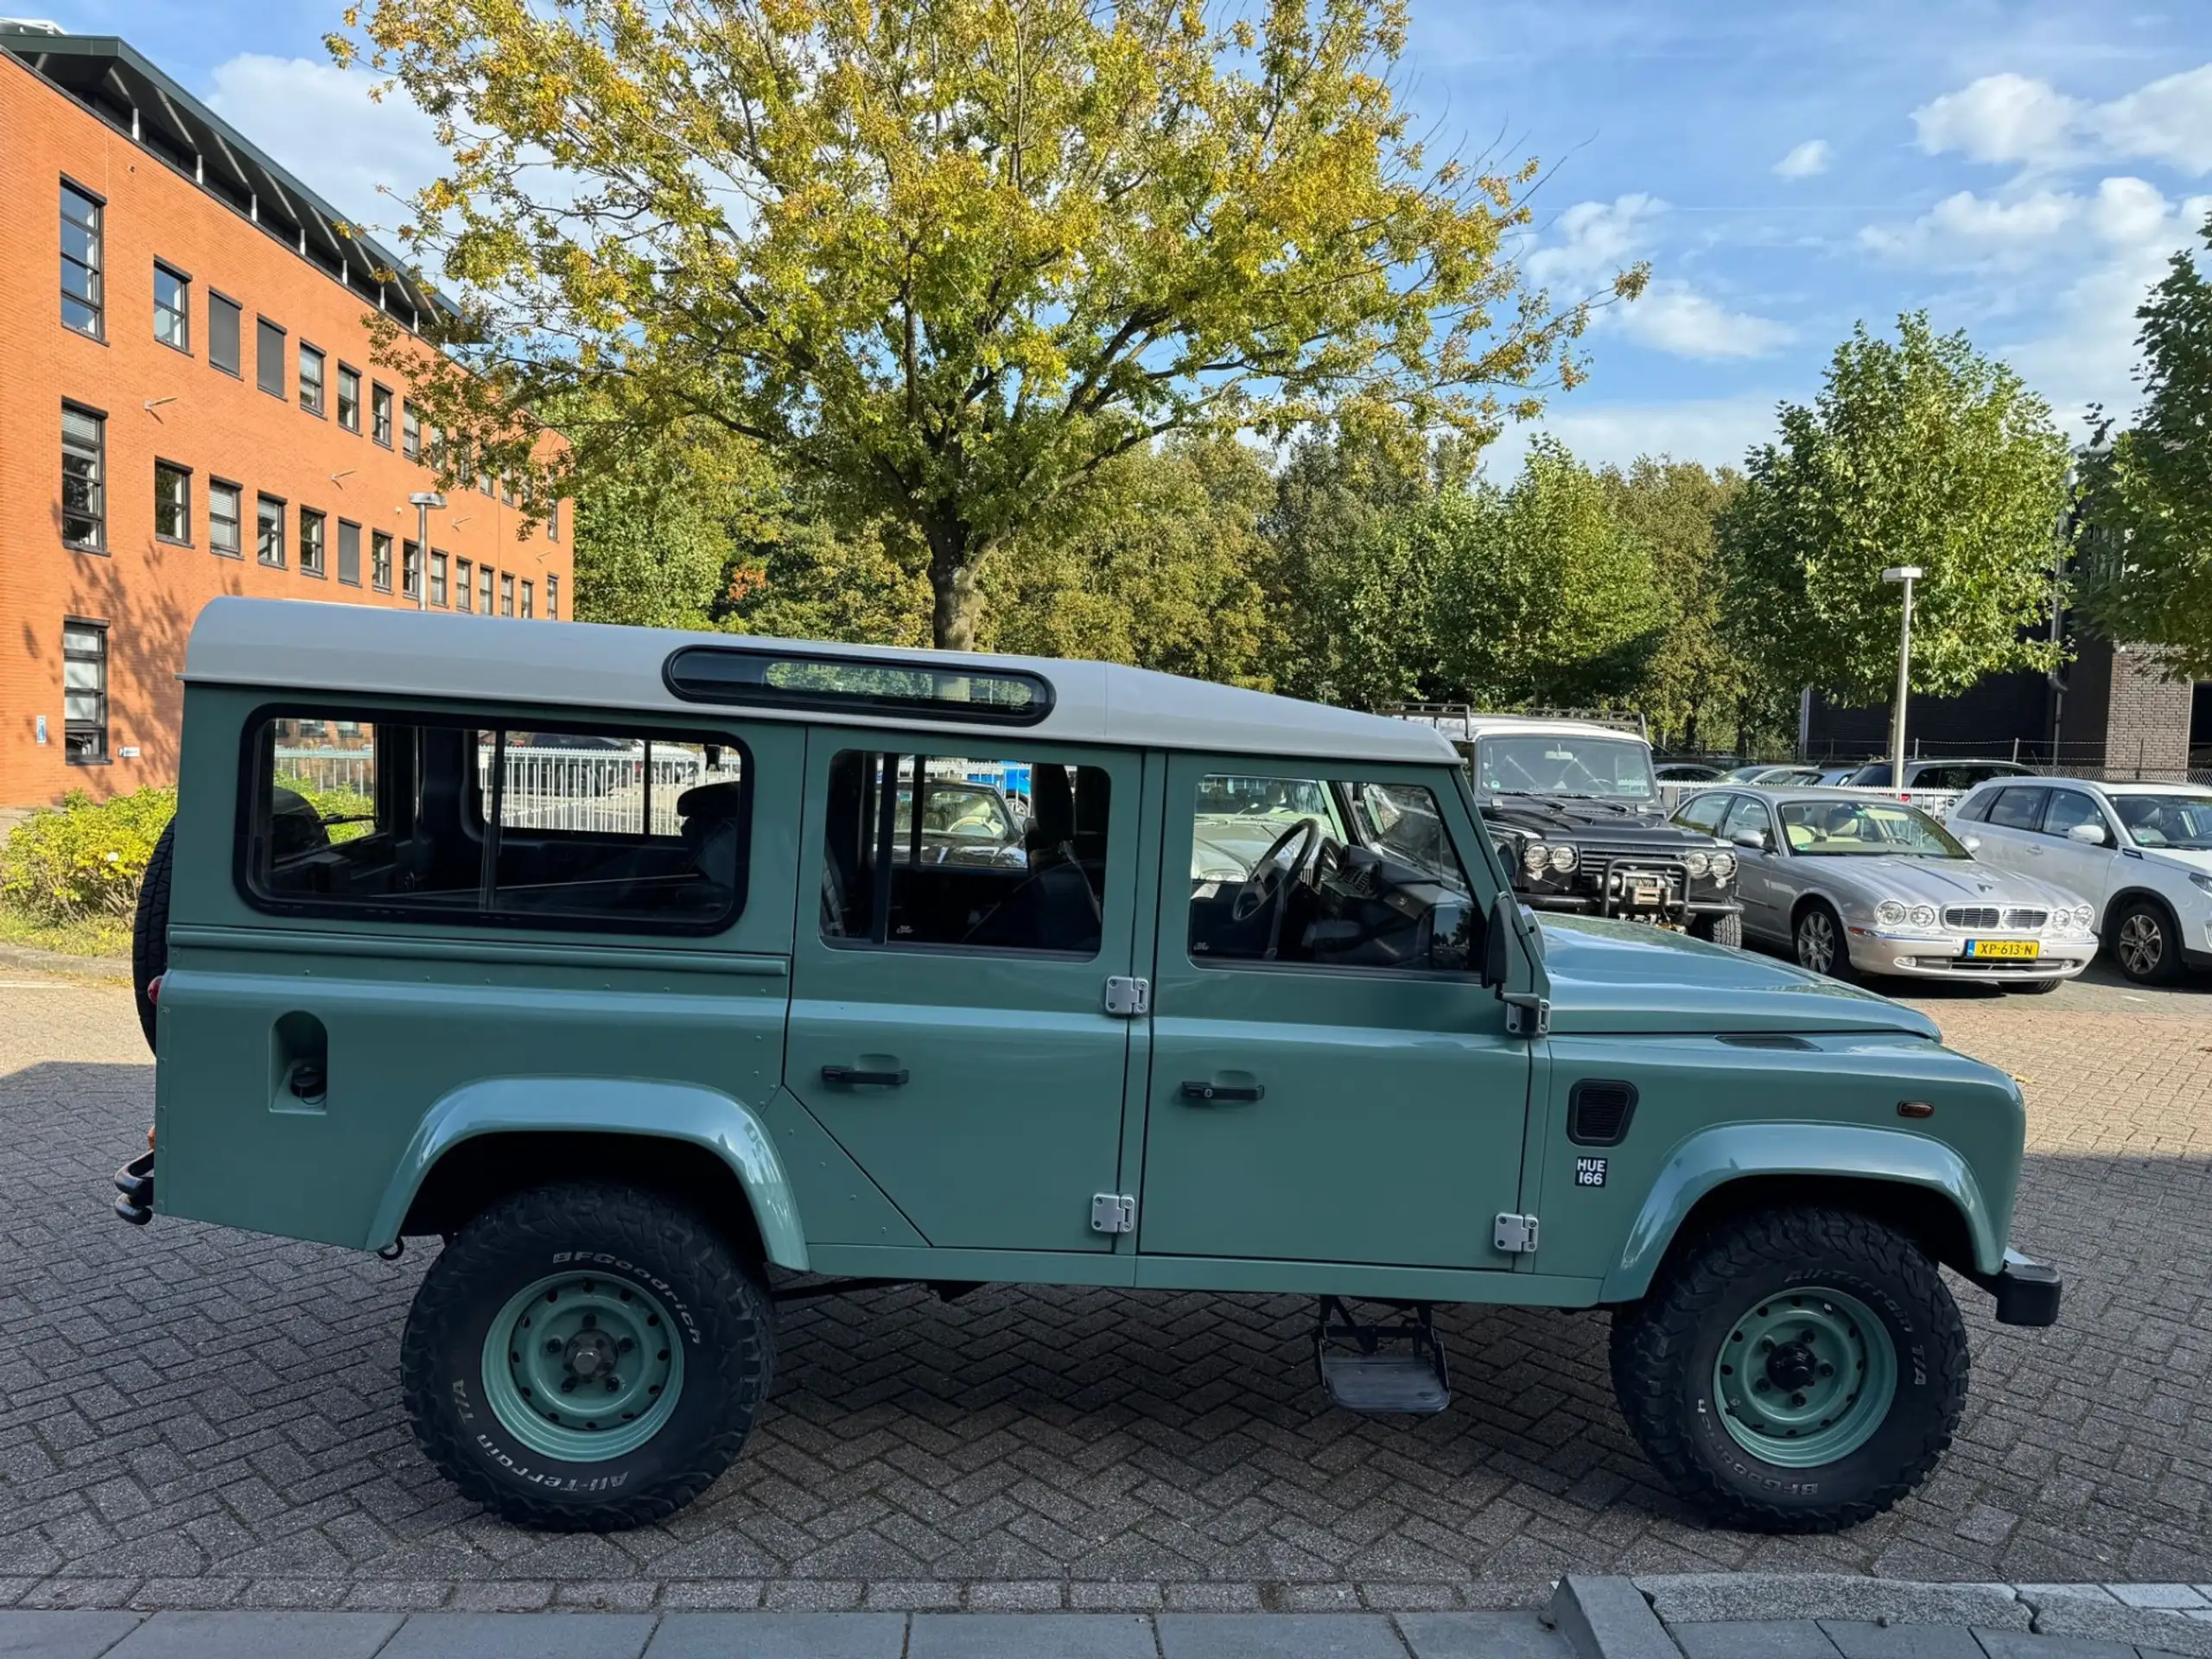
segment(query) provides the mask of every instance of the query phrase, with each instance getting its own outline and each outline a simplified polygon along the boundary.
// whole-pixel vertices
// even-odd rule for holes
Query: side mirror
[[[1970,835],[1961,837],[1961,844],[1969,854],[1977,853],[1982,843],[1980,837]]]
[[[2107,841],[2107,833],[2103,824],[2093,822],[2086,822],[2071,826],[2067,832],[2067,838],[2071,842],[2095,845],[2103,845]]]
[[[1485,928],[1482,966],[1482,984],[1488,988],[1501,989],[1508,983],[1511,965],[1510,946],[1514,914],[1518,904],[1510,890],[1501,892],[1493,901]]]
[[[1763,852],[1769,850],[1769,841],[1767,832],[1761,830],[1742,830],[1728,837],[1733,844],[1747,849]]]

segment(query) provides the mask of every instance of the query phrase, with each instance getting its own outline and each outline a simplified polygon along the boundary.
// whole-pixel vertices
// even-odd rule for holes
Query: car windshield
[[[1915,808],[1886,803],[1815,801],[1783,804],[1779,810],[1784,833],[1793,854],[1802,856],[1890,855],[1962,860],[1971,857],[1965,847],[1934,820]]]
[[[980,785],[931,781],[926,786],[921,827],[925,836],[995,844],[1009,844],[1017,839],[1014,827],[1001,798],[995,791]],[[902,785],[896,806],[895,830],[898,835],[910,835],[912,826],[912,790]]]
[[[1475,745],[1474,773],[1478,792],[1488,794],[1535,794],[1644,802],[1656,800],[1656,791],[1648,747],[1632,740],[1576,734],[1484,735]]]
[[[2141,847],[2212,851],[2212,793],[2177,791],[2171,793],[2123,794],[2112,797],[2113,805],[2133,838]]]

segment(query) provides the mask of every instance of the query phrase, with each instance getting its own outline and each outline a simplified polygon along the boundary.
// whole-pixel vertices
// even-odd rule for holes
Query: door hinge
[[[1500,1252],[1513,1255],[1534,1253],[1538,1248],[1539,1221],[1536,1216],[1509,1213],[1497,1215],[1494,1231],[1494,1248]]]
[[[1127,976],[1109,976],[1104,982],[1104,1011],[1111,1017],[1136,1018],[1149,1014],[1151,988],[1147,978]]]
[[[1501,993],[1501,1000],[1506,1005],[1507,1033],[1516,1037],[1538,1038],[1548,1035],[1551,1008],[1548,1000],[1531,993]]]
[[[1093,1197],[1090,1224],[1093,1230],[1103,1234],[1122,1234],[1133,1232],[1135,1229],[1136,1199],[1133,1195],[1099,1193]]]

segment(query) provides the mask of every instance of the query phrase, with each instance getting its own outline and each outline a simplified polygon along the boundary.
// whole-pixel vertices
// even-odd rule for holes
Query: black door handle
[[[1264,1088],[1260,1085],[1226,1085],[1201,1081],[1185,1081],[1180,1086],[1180,1095],[1185,1100],[1204,1103],[1256,1103],[1264,1098]]]
[[[903,1085],[909,1081],[909,1072],[905,1067],[893,1071],[863,1071],[842,1065],[831,1065],[821,1067],[821,1077],[823,1082],[835,1084],[884,1086],[893,1087]]]

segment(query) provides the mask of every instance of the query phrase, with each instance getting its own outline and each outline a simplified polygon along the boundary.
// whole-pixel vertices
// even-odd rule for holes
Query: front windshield
[[[1904,856],[1965,860],[1971,855],[1941,824],[1915,808],[1886,803],[1819,801],[1783,804],[1779,810],[1785,836],[1794,854],[1802,856]]]
[[[1005,845],[1017,839],[1003,803],[995,791],[980,785],[933,782],[927,784],[921,825],[925,836]],[[895,832],[902,836],[910,833],[912,826],[912,793],[910,786],[902,786],[896,806]]]
[[[1630,740],[1578,734],[1483,736],[1475,747],[1474,777],[1478,794],[1531,794],[1641,802],[1655,801],[1657,792],[1647,747]]]
[[[2212,792],[2177,792],[2118,795],[2112,798],[2113,806],[2134,842],[2141,847],[2212,851]]]

